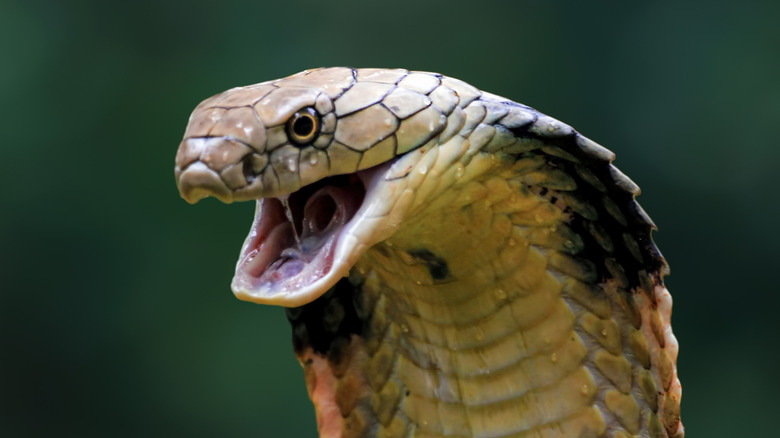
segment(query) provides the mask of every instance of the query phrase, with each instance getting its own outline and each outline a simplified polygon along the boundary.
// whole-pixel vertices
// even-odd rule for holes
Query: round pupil
[[[293,126],[293,132],[297,135],[301,137],[307,137],[312,133],[314,126],[313,118],[309,115],[302,115],[294,121]]]

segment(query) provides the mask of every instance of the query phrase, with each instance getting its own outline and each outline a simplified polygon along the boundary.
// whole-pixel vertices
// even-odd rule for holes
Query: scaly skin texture
[[[649,236],[654,225],[634,200],[639,188],[610,164],[614,155],[567,126],[532,109],[476,89],[460,81],[435,74],[375,69],[323,69],[224,93],[202,103],[194,113],[177,157],[177,179],[182,195],[192,202],[210,194],[226,201],[285,195],[326,176],[355,172],[397,158],[385,181],[390,225],[374,233],[353,234],[361,243],[346,276],[315,301],[286,310],[292,326],[295,352],[303,368],[322,437],[374,437],[440,436],[459,437],[683,437],[679,413],[681,391],[676,369],[677,344],[670,326],[671,298],[662,281],[668,267]],[[323,129],[315,144],[301,148],[289,144],[283,125],[296,110],[311,105],[322,115]],[[188,138],[221,138],[193,143]]]

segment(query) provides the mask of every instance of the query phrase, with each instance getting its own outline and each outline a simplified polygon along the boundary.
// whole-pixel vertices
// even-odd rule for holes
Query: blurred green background
[[[776,130],[780,111],[780,3],[642,2],[442,1],[201,1],[71,2],[1,0],[0,5],[0,62],[2,197],[0,227],[0,436],[315,436],[315,422],[299,366],[293,356],[288,325],[281,310],[239,302],[228,290],[233,266],[253,214],[253,204],[222,205],[211,198],[192,207],[179,198],[173,179],[173,157],[191,110],[201,100],[230,87],[276,78],[317,66],[401,67],[441,72],[527,104],[564,121],[618,153],[617,165],[644,189],[640,200],[660,228],[655,238],[673,268],[667,283],[675,298],[674,327],[681,344],[679,368],[684,390],[682,413],[688,436],[776,436],[780,296],[777,284],[780,240],[776,172],[780,159]]]

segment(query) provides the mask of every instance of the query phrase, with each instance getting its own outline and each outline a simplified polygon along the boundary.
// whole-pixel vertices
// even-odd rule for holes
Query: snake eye
[[[320,126],[320,121],[318,113],[312,108],[308,107],[298,111],[287,121],[287,134],[292,143],[300,146],[310,144],[316,139]]]

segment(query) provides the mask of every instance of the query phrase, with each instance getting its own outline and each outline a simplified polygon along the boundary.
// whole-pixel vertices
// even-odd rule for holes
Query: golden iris
[[[291,142],[297,145],[306,145],[311,143],[316,139],[320,126],[320,121],[318,113],[312,107],[307,107],[296,112],[287,122],[287,135]]]

